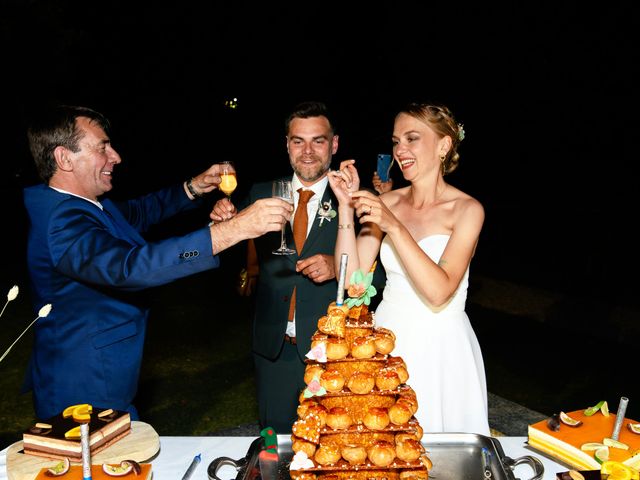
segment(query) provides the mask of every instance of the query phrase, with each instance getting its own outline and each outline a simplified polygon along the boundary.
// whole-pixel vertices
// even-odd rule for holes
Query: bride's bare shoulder
[[[391,207],[402,201],[408,194],[410,187],[406,186],[408,187],[404,187],[397,189],[395,189],[380,195],[380,199],[389,207]]]
[[[469,215],[484,217],[484,208],[480,201],[468,194],[456,188],[451,186],[451,188],[449,200],[453,200],[454,210],[459,215]]]
[[[453,186],[449,185],[450,191],[450,199],[460,201],[460,203],[469,204],[476,204],[481,206],[481,203],[477,199],[463,191]]]

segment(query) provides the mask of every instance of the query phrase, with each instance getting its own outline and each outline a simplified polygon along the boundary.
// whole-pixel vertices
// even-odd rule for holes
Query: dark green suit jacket
[[[309,217],[309,222],[313,222],[300,256],[296,254],[281,256],[270,253],[280,245],[280,232],[271,232],[255,239],[255,242],[260,270],[257,283],[255,313],[253,325],[253,352],[269,359],[275,359],[281,350],[287,325],[290,299],[295,285],[296,289],[296,333],[298,353],[302,361],[310,349],[310,341],[312,334],[316,331],[318,318],[325,314],[328,306],[337,297],[337,278],[319,284],[314,282],[295,270],[296,262],[301,258],[307,258],[316,254],[334,255],[338,220],[337,216],[329,221],[325,219],[320,226],[320,217],[316,214]],[[254,184],[250,191],[248,201],[252,203],[261,198],[272,197],[272,182]],[[320,202],[331,202],[331,208],[337,211],[337,201],[328,185]],[[295,250],[291,225],[286,223],[285,238],[289,247]]]

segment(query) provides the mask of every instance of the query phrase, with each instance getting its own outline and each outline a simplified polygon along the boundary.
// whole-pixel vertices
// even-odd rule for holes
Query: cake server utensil
[[[277,453],[272,450],[262,450],[258,455],[260,474],[262,480],[278,480],[279,457]]]
[[[262,448],[258,455],[259,467],[262,480],[278,480],[279,457],[278,452],[277,434],[274,429],[270,427],[266,427],[260,431],[263,444]]]

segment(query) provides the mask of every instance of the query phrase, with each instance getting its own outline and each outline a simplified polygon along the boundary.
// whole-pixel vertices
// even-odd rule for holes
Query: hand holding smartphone
[[[392,156],[389,154],[378,154],[377,159],[377,172],[382,182],[387,182],[389,179],[389,175],[390,169],[392,165]]]

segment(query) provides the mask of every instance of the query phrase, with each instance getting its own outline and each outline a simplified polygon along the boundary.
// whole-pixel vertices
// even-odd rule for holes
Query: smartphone
[[[392,156],[389,154],[378,154],[377,159],[377,172],[382,182],[387,182],[389,179],[389,173],[392,163]]]

